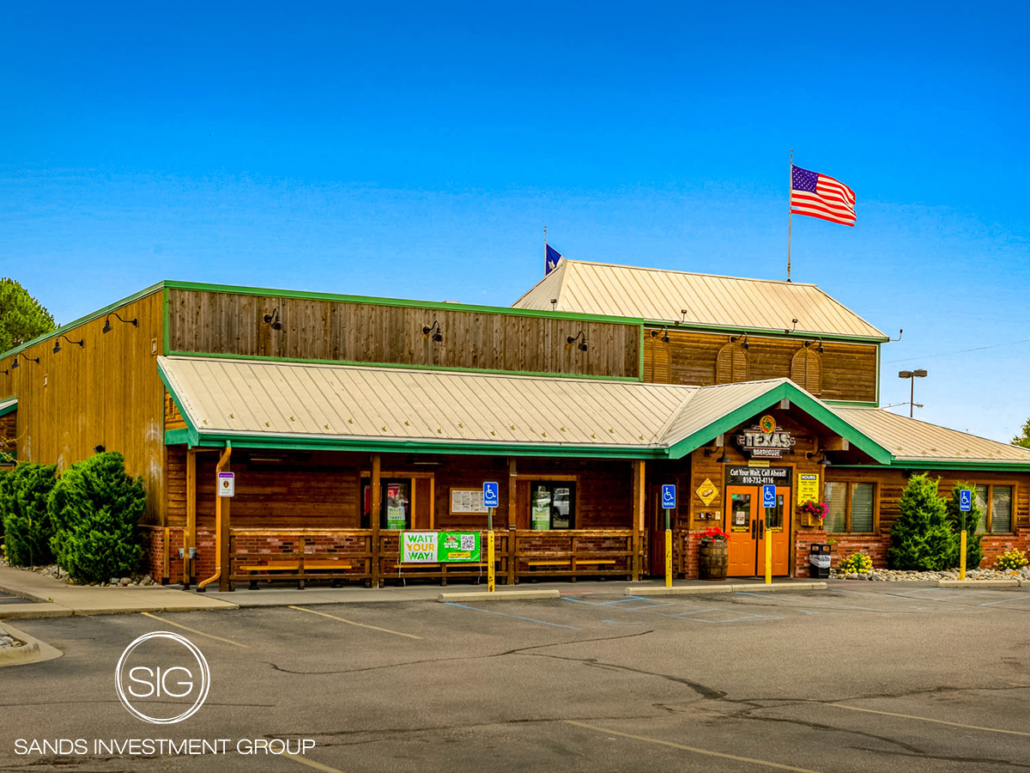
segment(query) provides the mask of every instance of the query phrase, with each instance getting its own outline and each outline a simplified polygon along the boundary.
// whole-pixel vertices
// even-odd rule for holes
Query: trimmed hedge
[[[145,494],[141,478],[132,478],[126,474],[122,454],[115,452],[105,452],[73,465],[60,476],[49,497],[49,511],[55,530],[51,543],[58,565],[79,582],[99,582],[133,573],[144,556],[138,524],[145,511]]]
[[[957,536],[946,519],[947,510],[945,502],[938,494],[938,479],[931,479],[924,473],[911,478],[899,502],[900,515],[893,524],[890,533],[891,545],[888,550],[888,563],[892,569],[924,571],[936,571],[951,568],[958,552],[952,548]]]
[[[48,498],[55,484],[56,466],[33,463],[21,463],[0,478],[0,519],[2,519],[7,559],[14,565],[23,566],[48,565],[54,561],[50,542],[54,532],[48,509]]]

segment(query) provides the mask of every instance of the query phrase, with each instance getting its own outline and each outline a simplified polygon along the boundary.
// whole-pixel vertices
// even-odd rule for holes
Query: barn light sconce
[[[423,326],[422,330],[423,336],[430,337],[433,342],[439,342],[443,341],[442,330],[438,320],[434,320],[431,326]]]
[[[785,334],[790,334],[795,332],[797,323],[798,323],[798,319],[793,317],[792,322],[792,329],[785,329]]]
[[[126,319],[120,317],[120,315],[115,312],[107,316],[101,332],[105,334],[111,332],[113,328],[110,322],[110,317],[113,316],[121,322],[135,326],[133,327],[138,327],[138,318]]]
[[[715,461],[720,464],[725,464],[731,462],[725,452],[725,448],[723,448],[722,455]]]
[[[670,339],[667,326],[663,326],[660,331],[652,330],[650,334],[652,338],[657,338],[660,334],[661,336],[660,340],[665,343],[669,343]]]
[[[73,341],[66,336],[62,334],[56,339],[52,352],[56,354],[63,350],[60,345],[60,341],[63,337],[68,343],[75,345],[79,345],[80,347],[84,347],[84,340]]]
[[[276,331],[283,330],[278,308],[276,306],[270,314],[266,314],[263,319],[264,323]]]
[[[554,298],[555,299],[551,299],[552,311],[556,311],[556,307],[558,302],[558,299]]]
[[[816,341],[804,341],[804,347],[807,348],[815,346],[815,352],[816,350],[819,354],[824,353],[824,347],[821,339]]]
[[[31,358],[24,354],[24,352],[19,352],[13,359],[11,366],[12,369],[20,367],[20,363],[17,356],[20,356],[29,361],[34,362],[39,365],[40,361],[40,357]]]
[[[567,344],[570,345],[579,341],[577,348],[581,351],[588,351],[588,346],[584,331],[580,330],[576,336],[567,336]]]
[[[891,342],[896,342],[901,340],[903,333],[903,329],[899,329],[899,334],[897,338],[889,338],[888,341]]]
[[[740,340],[742,337],[743,339],[741,346],[744,350],[748,350],[750,346],[748,339],[748,333],[741,334],[743,335],[734,336],[730,338],[731,343]]]
[[[685,318],[688,311],[687,309],[681,309],[681,319],[676,323],[677,325],[681,324],[685,324],[686,322]]]
[[[101,444],[94,447],[93,450],[96,453],[102,453],[106,451],[105,446]]]
[[[827,455],[824,453],[818,464],[825,467],[831,465],[831,462]]]

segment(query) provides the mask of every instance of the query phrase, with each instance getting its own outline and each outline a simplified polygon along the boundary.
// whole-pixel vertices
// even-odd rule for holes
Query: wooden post
[[[640,580],[642,572],[642,563],[643,535],[645,512],[645,496],[644,483],[645,469],[643,460],[635,460],[632,462],[633,468],[633,488],[632,492],[633,504],[633,570],[632,574],[634,582]]]
[[[371,512],[370,516],[372,532],[372,587],[376,588],[380,587],[380,520],[381,498],[381,484],[380,480],[381,468],[380,454],[372,454],[371,489]]]
[[[183,587],[188,590],[191,584],[194,570],[193,561],[190,556],[190,551],[196,547],[196,464],[197,454],[193,449],[187,451],[186,464],[186,529],[183,542]]]
[[[508,499],[507,509],[509,529],[507,548],[508,548],[508,585],[514,586],[517,581],[517,541],[516,537],[517,523],[517,466],[515,457],[509,457],[509,475],[507,491]]]
[[[220,523],[220,538],[219,543],[221,572],[219,580],[219,591],[224,592],[231,591],[231,564],[230,555],[231,551],[230,538],[230,505],[233,498],[217,496],[222,503],[222,515]],[[231,459],[227,458],[224,467],[224,471],[231,472]]]

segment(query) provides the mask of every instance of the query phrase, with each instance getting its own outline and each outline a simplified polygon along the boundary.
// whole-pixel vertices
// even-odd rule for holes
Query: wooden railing
[[[473,563],[404,564],[400,560],[400,531],[381,531],[377,542],[371,530],[313,529],[231,529],[230,534],[230,555],[229,578],[232,583],[265,580],[296,581],[302,586],[308,580],[371,581],[376,561],[380,584],[386,581],[405,581],[418,578],[437,579],[444,586],[449,579],[485,579],[487,572],[487,532],[481,532],[482,561]],[[633,529],[533,530],[495,530],[495,562],[497,583],[512,585],[525,578],[568,577],[573,581],[584,576],[632,576],[635,564],[645,554],[646,546],[641,538],[641,555],[633,555]]]

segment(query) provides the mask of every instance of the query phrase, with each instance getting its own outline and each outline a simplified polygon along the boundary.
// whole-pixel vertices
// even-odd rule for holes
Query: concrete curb
[[[37,639],[18,629],[7,624],[0,628],[0,633],[4,632],[18,640],[24,642],[24,646],[13,649],[0,649],[0,667],[39,662],[55,659],[62,656],[63,652]]]
[[[539,599],[558,599],[561,595],[559,589],[539,589],[535,590],[506,590],[491,593],[487,591],[441,593],[436,600],[442,602],[475,601],[501,601]]]
[[[698,585],[677,586],[667,587],[662,586],[649,588],[631,587],[625,589],[624,595],[631,596],[645,595],[650,596],[695,595],[706,595],[716,593],[745,592],[775,592],[824,590],[828,587],[826,582],[800,582],[796,583],[761,584],[755,583],[704,586]]]
[[[959,588],[982,587],[1020,587],[1024,582],[1016,577],[1011,579],[964,580],[939,580],[937,586],[943,588]]]
[[[73,610],[57,604],[48,602],[40,602],[42,603],[16,604],[0,606],[0,620],[14,620],[35,619],[68,617],[73,615]]]

